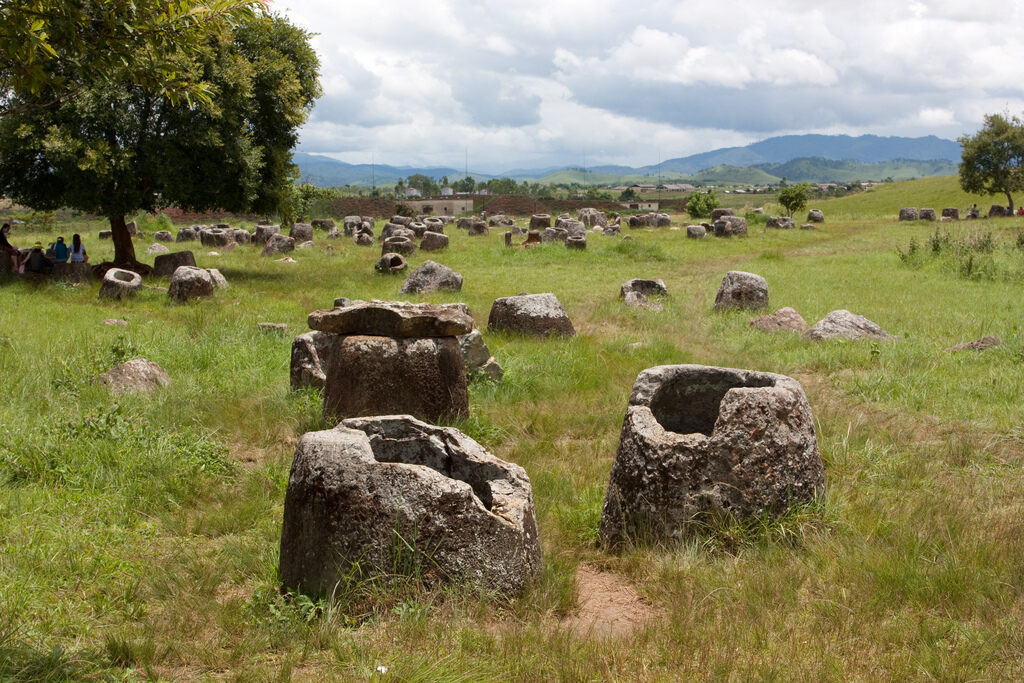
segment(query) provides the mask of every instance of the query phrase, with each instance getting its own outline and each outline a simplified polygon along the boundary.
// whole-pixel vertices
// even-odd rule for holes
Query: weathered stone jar
[[[521,467],[498,459],[459,430],[428,425],[407,415],[347,419],[334,429],[304,434],[297,445],[285,499],[279,570],[285,587],[316,595],[328,595],[357,562],[363,575],[406,573],[420,577],[426,584],[465,583],[508,595],[519,594],[527,580],[541,569],[542,559],[529,478]]]
[[[793,504],[808,503],[825,490],[823,464],[817,446],[812,413],[800,384],[791,378],[773,373],[694,365],[654,366],[639,374],[630,397],[600,521],[600,537],[606,545],[615,546],[627,541],[671,542],[687,536],[689,523],[707,517],[722,519],[778,514]]]

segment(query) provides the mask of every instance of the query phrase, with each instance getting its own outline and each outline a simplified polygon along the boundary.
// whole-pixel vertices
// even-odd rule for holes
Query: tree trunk
[[[1008,201],[1008,215],[1013,215],[1014,211],[1014,207],[1012,197],[1010,191],[1004,191]]]
[[[103,273],[113,267],[129,270],[147,276],[152,270],[151,266],[138,262],[136,258],[134,246],[132,238],[123,215],[108,216],[115,250],[113,262],[105,262],[93,268],[101,278]]]

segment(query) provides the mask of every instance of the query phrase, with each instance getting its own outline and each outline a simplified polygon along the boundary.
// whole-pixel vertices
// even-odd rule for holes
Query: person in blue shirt
[[[64,241],[63,236],[59,236],[55,243],[50,244],[46,255],[54,261],[54,263],[64,263],[68,260],[70,253],[67,245]]]

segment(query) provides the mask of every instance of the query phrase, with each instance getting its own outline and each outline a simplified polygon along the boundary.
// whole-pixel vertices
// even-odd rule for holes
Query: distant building
[[[438,198],[414,200],[405,202],[418,214],[456,215],[466,213],[470,213],[474,210],[473,199],[457,199],[452,196]]]
[[[659,202],[655,201],[642,201],[638,202],[634,202],[622,203],[622,206],[629,209],[645,211],[655,211],[659,210]]]
[[[630,186],[635,192],[640,193],[645,193],[654,191],[658,188],[652,184],[635,184]]]
[[[453,196],[454,192],[453,188],[446,186],[441,189],[441,195],[444,196]]]

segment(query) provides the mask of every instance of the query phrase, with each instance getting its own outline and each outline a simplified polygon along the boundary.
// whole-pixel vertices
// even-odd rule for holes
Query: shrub
[[[685,209],[691,218],[705,218],[710,217],[713,209],[718,208],[720,204],[713,190],[706,193],[699,192],[690,196]]]

